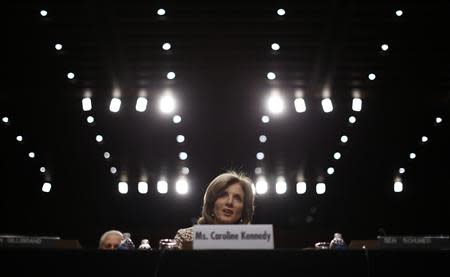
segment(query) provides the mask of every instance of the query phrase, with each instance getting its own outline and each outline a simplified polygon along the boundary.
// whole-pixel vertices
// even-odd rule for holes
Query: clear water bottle
[[[135,246],[132,240],[131,239],[131,234],[129,233],[124,233],[124,238],[121,243],[118,247],[118,250],[134,250],[135,248]]]
[[[333,239],[331,240],[329,248],[332,249],[345,249],[348,247],[343,239],[342,234],[338,233],[335,233]]]
[[[149,240],[147,239],[142,239],[141,242],[140,246],[137,248],[140,250],[150,250],[152,249],[149,243]]]

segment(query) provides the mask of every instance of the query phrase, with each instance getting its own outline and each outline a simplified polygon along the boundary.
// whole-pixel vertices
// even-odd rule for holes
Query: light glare
[[[118,98],[112,98],[110,104],[110,108],[109,106],[110,111],[116,113],[120,110],[121,104],[121,100]]]
[[[88,97],[86,97],[82,99],[82,107],[83,111],[90,111],[92,108],[92,102],[90,98]]]
[[[296,112],[301,113],[305,112],[306,110],[306,104],[304,99],[302,98],[297,98],[294,100],[294,104]]]
[[[160,101],[160,108],[161,112],[168,114],[173,112],[175,108],[175,101],[173,97],[169,95],[165,95],[167,96],[163,96]]]
[[[45,182],[42,187],[42,191],[47,193],[50,192],[51,188],[51,184],[47,182]]]
[[[286,13],[286,11],[285,10],[280,8],[280,9],[277,10],[277,14],[280,16],[284,16]]]
[[[271,96],[270,96],[267,103],[269,111],[274,114],[278,114],[284,111],[284,103],[282,99],[279,95],[273,95]]]
[[[268,72],[270,73],[267,73],[267,79],[272,80],[276,79],[276,74],[272,72]]]
[[[180,194],[187,194],[188,190],[188,184],[186,180],[184,179],[179,179],[176,183],[176,191]]]
[[[256,183],[256,193],[259,194],[265,194],[268,190],[268,185],[264,178],[259,178],[257,182]]]
[[[330,98],[323,98],[321,102],[323,110],[325,113],[329,113],[329,112],[333,111],[333,106],[332,102]]]
[[[370,73],[368,76],[369,80],[375,80],[376,79],[376,75],[374,73]]]
[[[297,194],[302,194],[306,193],[307,187],[307,186],[306,182],[299,182],[296,184],[296,188]]]
[[[395,181],[397,182],[394,182],[394,192],[402,192],[403,190],[403,183],[399,181]]]
[[[165,10],[161,8],[162,9],[158,9],[157,12],[157,14],[161,16],[165,15],[166,11]]]
[[[136,107],[135,107],[138,112],[144,112],[146,110],[148,101],[145,97],[139,97],[136,102]]]
[[[169,43],[165,43],[162,45],[162,49],[166,51],[171,49],[171,44]]]
[[[161,194],[166,194],[168,191],[168,183],[166,181],[162,180],[161,180],[157,182],[157,191]]]
[[[272,43],[271,47],[272,49],[273,50],[278,51],[280,49],[280,45],[277,43]]]
[[[142,181],[138,183],[138,189],[139,193],[144,194],[146,194],[148,191],[148,183],[143,181]]]
[[[175,78],[176,76],[177,75],[173,72],[168,72],[167,75],[167,79],[171,80]]]
[[[362,107],[362,100],[359,98],[354,98],[352,102],[352,110],[356,112],[357,112],[361,111]]]
[[[256,158],[259,160],[263,160],[265,156],[263,152],[259,152],[256,154]]]
[[[326,191],[326,187],[325,183],[318,183],[316,186],[316,193],[320,195],[320,194],[324,194]]]
[[[125,182],[119,182],[118,185],[118,189],[121,194],[126,194],[128,191],[128,184]]]

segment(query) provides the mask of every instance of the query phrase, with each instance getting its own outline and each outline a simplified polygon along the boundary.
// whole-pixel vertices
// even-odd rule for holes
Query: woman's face
[[[214,204],[215,224],[233,224],[238,222],[241,218],[244,205],[244,191],[239,183],[234,183],[226,188],[225,190],[220,193]]]

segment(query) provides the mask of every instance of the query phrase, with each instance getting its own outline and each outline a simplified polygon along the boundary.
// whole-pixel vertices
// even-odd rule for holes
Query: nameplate
[[[249,225],[245,224],[225,225],[209,225],[207,224],[203,225],[193,225],[193,250],[204,249],[274,249],[273,226],[271,225]]]
[[[382,236],[378,238],[380,248],[422,248],[443,249],[449,249],[450,245],[450,241],[448,236]]]

